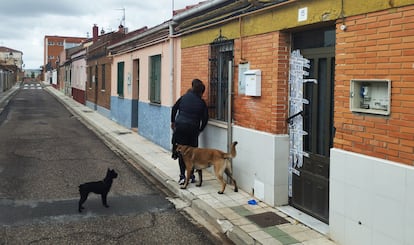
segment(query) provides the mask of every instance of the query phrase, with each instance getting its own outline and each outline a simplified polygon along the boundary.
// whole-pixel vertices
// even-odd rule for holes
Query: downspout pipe
[[[233,61],[230,60],[228,64],[228,90],[227,99],[228,103],[227,123],[227,152],[231,152],[231,147],[233,138],[232,129],[232,93],[233,71]],[[231,158],[230,161],[232,163]]]
[[[174,62],[176,57],[173,55],[175,55],[174,37],[173,38],[174,30],[173,24],[171,21],[169,24],[169,41],[170,59],[170,91],[171,105],[173,105],[175,101],[174,92],[174,78],[175,74],[174,69],[175,64]]]

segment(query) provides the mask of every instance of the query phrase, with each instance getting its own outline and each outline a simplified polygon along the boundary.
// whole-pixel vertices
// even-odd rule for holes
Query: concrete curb
[[[11,97],[14,96],[15,92],[16,94],[20,86],[20,83],[16,83],[13,87],[8,90],[4,92],[0,93],[0,114],[8,104]]]

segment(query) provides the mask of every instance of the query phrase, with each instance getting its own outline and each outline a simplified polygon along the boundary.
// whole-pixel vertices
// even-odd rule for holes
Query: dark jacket
[[[187,124],[198,127],[199,131],[203,131],[207,124],[208,120],[208,111],[207,106],[204,100],[203,100],[197,95],[191,91],[190,91],[185,94],[179,98],[172,108],[171,118],[171,122],[178,124]]]

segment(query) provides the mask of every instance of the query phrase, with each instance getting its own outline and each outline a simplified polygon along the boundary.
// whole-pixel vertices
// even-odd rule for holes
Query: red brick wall
[[[74,100],[82,104],[85,104],[85,91],[75,88],[72,88],[72,96]]]
[[[86,100],[107,109],[110,109],[111,85],[110,87],[111,68],[111,64],[112,60],[106,57],[88,62],[88,66],[92,67],[92,74],[95,75],[95,70],[97,67],[98,81],[98,91],[95,91],[96,87],[95,88],[96,84],[89,81],[90,75],[89,76],[90,68],[87,69],[87,77],[88,79],[86,87]],[[103,89],[102,64],[105,64],[105,89]],[[90,87],[91,83],[93,85]]]
[[[46,65],[49,60],[46,56],[46,48],[47,50],[47,56],[54,56],[54,58],[50,60],[52,67],[54,68],[56,67],[56,63],[57,58],[64,49],[64,45],[58,45],[58,41],[59,42],[65,43],[63,42],[72,43],[80,43],[85,40],[86,40],[86,38],[74,37],[51,36],[45,36],[44,43],[45,47],[44,54],[45,55],[44,60],[45,64],[43,65]],[[54,45],[48,45],[48,42],[54,42]]]
[[[289,58],[289,34],[275,32],[261,35],[243,38],[241,42],[240,39],[235,40],[235,80],[238,81],[238,73],[237,64],[242,58],[250,63],[250,69],[260,69],[262,73],[261,84],[262,88],[260,97],[255,97],[242,95],[238,95],[238,83],[235,82],[234,113],[235,124],[248,128],[275,134],[287,134],[287,129],[286,120],[288,113],[288,80]]]
[[[333,147],[406,164],[413,165],[414,154],[414,6],[401,8],[366,14],[345,19],[347,27],[346,31],[341,31],[337,24],[335,87],[335,110],[334,121],[336,129],[336,134]],[[391,116],[378,116],[365,114],[351,113],[349,107],[350,79],[370,79],[391,79]]]
[[[234,40],[234,54],[235,58],[234,77],[234,89],[235,93],[233,105],[234,119],[236,125],[275,134],[287,134],[287,126],[285,121],[287,117],[288,99],[288,75],[289,53],[289,34],[279,33],[273,33],[247,38]],[[193,78],[200,78],[206,85],[206,92],[202,98],[208,100],[208,74],[209,70],[208,55],[209,45],[195,47],[182,49],[182,73],[181,94],[185,93],[191,86],[191,82]],[[241,49],[242,47],[243,58],[250,63],[250,69],[261,69],[262,73],[262,95],[259,97],[254,97],[242,95],[238,95],[238,72],[237,65],[241,59]]]
[[[201,80],[205,84],[206,88],[203,98],[207,101],[208,95],[208,80],[209,64],[208,59],[209,45],[205,45],[196,47],[186,48],[181,50],[182,54],[181,75],[181,94],[184,94],[191,87],[191,83],[193,79],[197,78]]]

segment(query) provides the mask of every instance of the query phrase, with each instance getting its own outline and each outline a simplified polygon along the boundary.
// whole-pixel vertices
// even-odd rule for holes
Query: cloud
[[[172,17],[172,3],[174,2],[174,9],[182,8],[188,5],[193,5],[200,1],[194,0],[111,0],[101,0],[97,1],[79,0],[1,0],[0,15],[2,22],[0,26],[0,46],[4,46],[24,52],[23,53],[23,60],[27,69],[38,68],[43,64],[43,44],[45,35],[50,35],[84,37],[91,36],[92,26],[96,24],[107,32],[116,30],[121,22],[124,13],[122,9],[125,9],[125,22],[130,31],[146,26],[151,27],[162,23],[168,20]]]

